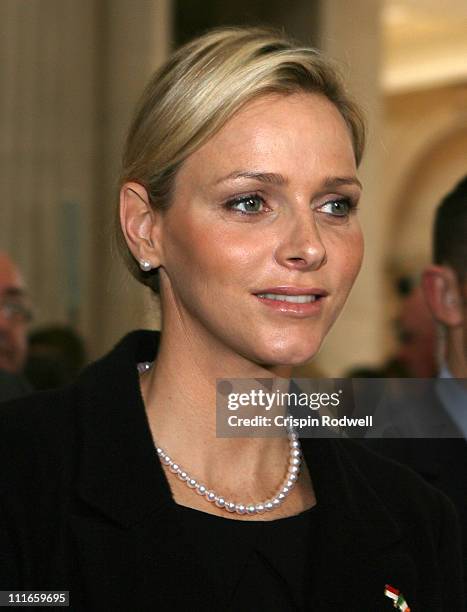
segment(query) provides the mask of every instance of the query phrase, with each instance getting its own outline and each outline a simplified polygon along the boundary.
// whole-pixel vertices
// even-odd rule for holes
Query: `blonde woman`
[[[363,243],[356,210],[362,188],[356,173],[363,152],[364,132],[360,112],[347,96],[333,69],[319,53],[263,29],[223,29],[209,33],[179,49],[149,82],[130,129],[123,158],[119,213],[119,241],[132,274],[161,297],[162,333],[133,332],[104,358],[89,367],[71,388],[31,398],[2,409],[1,425],[3,433],[0,468],[0,589],[68,589],[72,610],[94,611],[199,610],[337,610],[371,612],[393,608],[390,594],[398,590],[413,611],[460,610],[459,566],[454,514],[447,500],[402,468],[352,444],[336,440],[298,440],[297,436],[269,438],[217,438],[215,432],[215,384],[217,378],[288,378],[292,367],[313,358],[342,308],[361,265]]]

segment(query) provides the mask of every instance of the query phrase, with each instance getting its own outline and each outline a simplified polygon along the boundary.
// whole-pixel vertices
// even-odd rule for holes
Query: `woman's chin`
[[[260,359],[261,363],[268,366],[286,366],[295,367],[300,366],[308,362],[318,353],[322,341],[308,339],[307,342],[302,341],[292,342],[282,342],[276,346],[271,346],[265,347]]]

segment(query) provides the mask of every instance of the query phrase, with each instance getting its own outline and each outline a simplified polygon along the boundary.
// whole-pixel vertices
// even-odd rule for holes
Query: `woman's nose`
[[[276,261],[281,265],[291,269],[308,270],[316,270],[323,266],[326,262],[326,249],[321,237],[312,212],[308,209],[306,215],[297,216],[284,233],[276,250],[275,255]]]

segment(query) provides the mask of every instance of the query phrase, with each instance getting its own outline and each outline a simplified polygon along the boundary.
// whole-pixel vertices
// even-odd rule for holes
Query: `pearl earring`
[[[142,271],[147,272],[151,270],[152,269],[152,265],[150,261],[148,260],[141,259],[139,263],[141,270],[144,270]]]

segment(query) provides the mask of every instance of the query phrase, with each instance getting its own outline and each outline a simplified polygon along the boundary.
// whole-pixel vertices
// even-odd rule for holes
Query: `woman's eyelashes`
[[[336,218],[341,219],[349,217],[350,214],[357,209],[357,202],[348,197],[338,198],[340,197],[333,197],[317,207],[318,211]]]
[[[245,215],[253,215],[265,212],[265,202],[262,196],[256,193],[246,195],[237,197],[229,200],[225,203],[225,207],[229,210]]]

